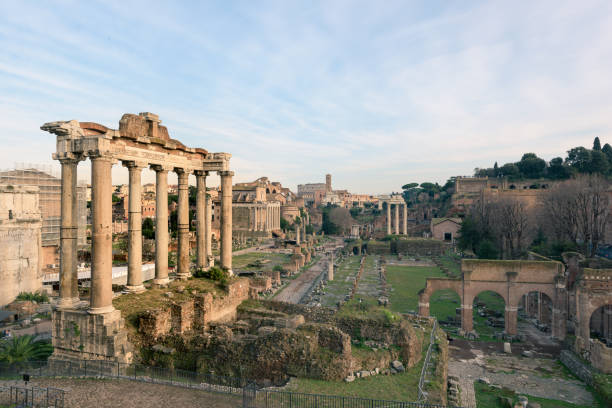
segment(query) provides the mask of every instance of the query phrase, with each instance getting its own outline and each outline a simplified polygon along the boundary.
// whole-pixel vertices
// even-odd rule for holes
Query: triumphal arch
[[[197,221],[197,267],[209,267],[213,261],[211,246],[211,204],[206,192],[206,178],[212,172],[217,172],[221,179],[220,265],[231,273],[232,251],[232,173],[229,168],[230,153],[211,153],[204,149],[188,147],[170,137],[167,129],[155,114],[146,112],[138,114],[123,114],[117,131],[93,122],[66,121],[48,122],[40,128],[57,136],[57,150],[53,156],[61,165],[60,295],[53,321],[53,343],[58,357],[71,358],[130,360],[130,354],[126,338],[121,329],[123,325],[120,314],[112,305],[112,182],[111,171],[113,164],[119,163],[129,169],[128,273],[127,289],[134,292],[144,291],[142,275],[141,190],[141,171],[148,167],[156,172],[155,285],[168,284],[168,172],[173,171],[178,175],[178,237],[177,278],[190,277],[188,177],[194,173],[197,183],[196,215]],[[85,306],[79,301],[77,267],[77,213],[76,188],[78,162],[91,159],[92,213],[92,252],[90,302]]]

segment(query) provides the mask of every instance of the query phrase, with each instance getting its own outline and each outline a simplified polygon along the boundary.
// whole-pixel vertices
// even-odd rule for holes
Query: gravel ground
[[[153,407],[209,407],[230,408],[242,406],[242,400],[240,396],[212,393],[179,387],[122,380],[58,379],[35,379],[28,385],[38,387],[50,387],[62,389],[66,392],[65,397],[65,408],[103,408],[110,407],[134,408]],[[5,381],[0,381],[2,385],[16,385],[23,386],[23,382]]]

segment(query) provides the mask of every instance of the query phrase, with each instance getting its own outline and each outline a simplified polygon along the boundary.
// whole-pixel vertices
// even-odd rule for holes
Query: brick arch
[[[432,294],[440,290],[453,290],[459,297],[462,305],[463,303],[463,282],[457,279],[435,278],[427,278],[425,287],[419,294],[419,315],[424,316],[429,316],[429,300]]]
[[[502,285],[496,282],[469,282],[472,284],[466,286],[464,291],[465,293],[465,305],[472,305],[476,297],[480,294],[484,292],[489,291],[493,292],[499,295],[503,299],[506,306],[510,305],[509,304],[507,289],[507,284],[503,283]]]
[[[556,306],[555,295],[555,289],[553,284],[522,284],[522,285],[511,288],[510,301],[510,305],[517,308],[523,296],[529,293],[534,292],[539,292],[547,295],[550,299],[554,307]]]

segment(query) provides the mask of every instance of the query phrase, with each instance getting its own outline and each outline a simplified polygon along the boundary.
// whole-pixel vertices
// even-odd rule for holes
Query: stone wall
[[[581,361],[579,357],[572,352],[568,350],[562,350],[560,354],[560,361],[575,375],[583,381],[589,385],[593,386],[593,373],[590,367]]]
[[[54,351],[51,359],[64,360],[98,360],[117,361],[127,363],[132,361],[132,347],[127,338],[127,332],[124,328],[124,320],[118,310],[104,314],[90,314],[85,310],[54,310],[52,318],[52,340]]]
[[[592,339],[591,342],[591,350],[590,348],[591,355],[590,359],[593,366],[600,371],[605,374],[612,374],[612,348],[608,347],[600,341],[596,339]]]
[[[0,185],[0,283],[0,308],[12,302],[20,292],[34,292],[42,289],[41,246],[41,234],[42,222],[39,204],[38,187],[24,186]]]
[[[168,309],[162,310],[150,310],[143,313],[139,319],[139,332],[154,339],[170,333],[184,334],[190,331],[203,331],[210,322],[227,322],[235,319],[237,315],[237,307],[245,300],[249,298],[250,292],[249,279],[241,278],[229,284],[228,289],[228,295],[221,298],[214,298],[211,293],[201,293],[186,301],[178,303],[172,303]]]

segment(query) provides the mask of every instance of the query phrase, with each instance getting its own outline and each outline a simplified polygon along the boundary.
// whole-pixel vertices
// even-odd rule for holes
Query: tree
[[[496,224],[496,228],[500,238],[502,238],[505,249],[503,252],[504,258],[516,259],[522,254],[525,249],[530,230],[529,214],[523,202],[513,199],[505,199],[495,202],[494,209]]]
[[[575,179],[567,181],[555,187],[542,201],[545,218],[548,222],[547,226],[553,234],[556,241],[561,242],[567,241],[580,248],[587,257],[592,256],[597,250],[600,243],[604,238],[607,225],[610,221],[610,199],[608,192],[610,184],[605,179],[598,175],[584,175]]]
[[[520,171],[516,164],[512,163],[507,163],[502,166],[500,170],[500,174],[501,176],[514,177],[519,175]]]
[[[570,177],[572,171],[568,167],[563,164],[563,159],[560,157],[556,157],[551,160],[549,164],[548,170],[548,174],[550,178],[555,179],[566,179]]]
[[[591,153],[591,160],[589,164],[589,173],[607,174],[610,166],[605,153],[600,150],[592,150]]]
[[[583,147],[576,147],[568,150],[568,155],[566,159],[566,163],[570,166],[574,168],[581,173],[585,173],[589,172],[591,160],[591,152]]]
[[[523,176],[527,178],[538,178],[542,176],[546,167],[546,162],[542,159],[537,157],[535,153],[525,153],[520,161],[516,164],[520,171]]]
[[[593,144],[593,151],[600,151],[602,150],[599,137],[595,137]]]
[[[53,352],[53,347],[49,342],[40,340],[35,340],[34,336],[30,335],[24,335],[5,340],[0,342],[0,362],[16,363],[30,361],[42,361],[47,359]]]
[[[602,151],[605,154],[609,164],[612,165],[612,146],[609,146],[611,145],[607,143],[603,146]]]
[[[500,172],[497,161],[496,161],[493,168],[495,177],[498,177],[500,174]]]
[[[142,224],[142,235],[143,235],[145,239],[155,239],[155,227],[154,222],[151,218],[147,217],[148,218],[145,218]]]
[[[419,183],[409,183],[402,186],[403,191],[404,190],[409,190],[411,189],[419,186]]]
[[[280,226],[281,230],[286,231],[288,230],[290,223],[285,218],[281,217],[280,220]]]

